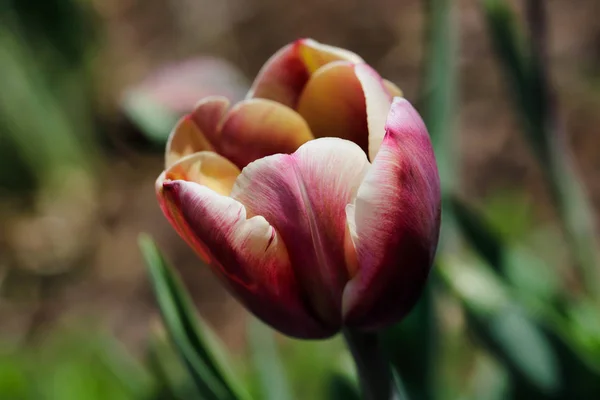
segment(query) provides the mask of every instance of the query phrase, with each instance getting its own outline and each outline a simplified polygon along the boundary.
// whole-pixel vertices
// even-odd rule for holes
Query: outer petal
[[[234,107],[228,114],[223,124],[219,141],[219,152],[242,168],[251,162],[265,156],[280,153],[291,153],[295,151],[304,143],[311,140],[313,136],[307,124],[299,114],[288,107],[273,101],[262,99],[253,99],[243,101]]]
[[[246,98],[263,98],[273,100],[294,108],[305,84],[313,73],[322,66],[334,61],[343,60],[358,63],[363,61],[358,55],[343,49],[321,44],[311,39],[301,39],[286,46],[278,51],[268,60],[259,73]]]
[[[200,101],[193,112],[181,119],[171,133],[167,142],[165,158],[166,168],[171,166],[184,156],[200,151],[214,151],[214,147],[217,139],[218,126],[229,105],[227,98],[220,96],[211,96]]]
[[[206,244],[193,233],[182,219],[179,211],[165,196],[163,186],[166,181],[183,180],[197,183],[207,187],[219,194],[229,195],[240,172],[239,168],[223,157],[213,152],[199,152],[183,158],[161,174],[156,182],[156,190],[160,206],[166,216],[179,233],[206,263],[211,261],[210,251]]]
[[[344,290],[343,299],[343,311],[345,324],[363,328],[376,328],[399,320],[412,308],[421,293],[430,269],[437,244],[440,222],[440,182],[434,156],[427,130],[418,114],[406,100],[397,97],[393,105],[386,126],[386,134],[373,165],[359,189],[355,203],[348,207],[347,211],[351,234],[356,250],[357,272]],[[354,249],[349,248],[350,258]]]
[[[277,230],[286,244],[295,273],[303,288],[306,297],[314,311],[327,326],[339,329],[341,321],[341,295],[350,274],[345,264],[344,244],[346,228],[345,207],[354,198],[356,191],[366,172],[369,164],[363,151],[352,142],[334,138],[323,138],[308,142],[292,155],[276,155],[256,161],[244,169],[232,192],[232,196],[246,205],[249,213],[264,216]]]
[[[166,210],[167,217],[172,220],[175,213],[176,227],[185,239],[203,242],[209,250],[212,268],[223,280],[232,293],[240,299],[248,309],[264,321],[279,330],[291,336],[306,338],[320,338],[332,335],[335,331],[322,326],[309,313],[301,297],[285,246],[276,230],[261,216],[247,217],[245,207],[239,202],[227,196],[220,195],[205,186],[181,180],[163,182],[161,195],[167,205]]]

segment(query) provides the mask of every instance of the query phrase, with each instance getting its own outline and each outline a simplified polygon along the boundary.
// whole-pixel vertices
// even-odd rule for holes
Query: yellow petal
[[[222,126],[219,147],[219,152],[241,168],[253,161],[266,156],[279,153],[293,153],[304,143],[314,138],[307,124],[299,114],[290,108],[274,101],[262,99],[250,99],[237,104],[228,114]]]
[[[201,151],[214,151],[218,133],[218,126],[229,105],[229,101],[225,97],[217,96],[211,96],[200,101],[193,112],[181,119],[170,134],[166,147],[165,162],[167,168],[174,164],[183,157]]]
[[[338,61],[329,64],[321,68],[315,73],[307,84],[299,100],[297,109],[299,114],[306,120],[315,137],[337,137],[350,140],[357,144],[366,152],[368,148],[368,136],[367,113],[363,88],[355,72],[355,65],[349,62]]]
[[[359,56],[352,52],[341,48],[323,44],[311,39],[304,39],[299,41],[298,50],[302,60],[310,75],[314,73],[321,67],[332,62],[339,61],[347,61],[353,63],[360,63],[364,62]]]
[[[331,62],[343,60],[354,63],[364,62],[359,56],[347,50],[322,44],[310,39],[300,39],[284,47],[275,53],[264,65],[257,76],[246,98],[261,98],[273,100],[295,109],[299,97],[310,76],[321,67]]]
[[[392,97],[404,97],[403,91],[395,84],[387,79],[383,79],[383,84],[384,86]]]
[[[240,169],[228,160],[217,153],[206,151],[202,151],[184,157],[164,171],[157,181],[157,190],[160,190],[164,181],[169,180],[183,180],[197,183],[207,187],[216,192],[223,195],[229,195],[240,172]]]

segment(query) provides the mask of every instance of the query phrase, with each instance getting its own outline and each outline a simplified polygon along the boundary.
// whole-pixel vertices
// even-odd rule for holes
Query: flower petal
[[[299,100],[297,109],[308,123],[315,137],[333,136],[352,140],[367,152],[373,160],[385,132],[385,121],[392,102],[392,98],[387,87],[393,88],[391,83],[387,84],[373,69],[366,64],[354,64],[347,62],[339,61],[330,63],[320,68],[309,80]]]
[[[365,98],[368,127],[368,151],[369,159],[373,161],[378,151],[385,134],[385,127],[386,121],[392,102],[392,97],[388,90],[390,83],[386,84],[376,71],[366,64],[360,64],[355,67],[356,74],[363,88]]]
[[[253,161],[266,156],[279,153],[291,153],[295,151],[304,143],[311,140],[313,136],[307,124],[300,115],[290,108],[271,100],[259,99],[250,99],[237,104],[228,114],[223,124],[219,141],[219,152],[236,164],[241,168]]]
[[[387,79],[383,79],[383,84],[387,90],[389,94],[393,97],[404,97],[403,91],[395,84]]]
[[[165,196],[163,188],[166,181],[183,180],[197,183],[223,195],[228,195],[241,171],[236,166],[218,154],[205,151],[186,156],[163,172],[156,181],[155,187],[160,206],[166,216],[181,236],[185,239],[201,258],[205,262],[211,262],[210,252],[207,245],[190,232],[186,223],[182,220],[179,212]]]
[[[360,187],[354,204],[347,208],[348,221],[356,252],[357,268],[356,274],[345,288],[343,296],[343,308],[344,322],[351,327],[374,328],[398,321],[412,308],[420,295],[431,267],[438,239],[440,222],[440,182],[431,143],[423,121],[407,100],[396,97],[387,121],[385,138],[370,170]],[[354,249],[349,248],[350,258]]]
[[[237,178],[240,174],[240,169],[228,160],[220,155],[216,153],[208,151],[202,151],[187,156],[181,159],[166,170],[161,176],[163,180],[184,180],[194,182],[208,187],[219,194],[225,195],[229,195]],[[162,182],[157,181],[160,186],[162,186]]]
[[[345,262],[344,245],[346,228],[345,207],[353,198],[369,166],[365,153],[352,142],[335,138],[323,138],[310,141],[302,146],[292,155],[276,155],[261,159],[247,166],[242,172],[232,191],[232,197],[243,203],[251,214],[264,216],[276,229],[286,244],[294,271],[315,314],[328,326],[339,328],[341,321],[341,295],[349,276]]]
[[[356,63],[364,62],[359,56],[349,51],[339,48],[322,44],[310,39],[300,39],[284,47],[274,54],[265,64],[260,71],[246,98],[263,98],[273,100],[288,106],[294,108],[305,84],[313,73],[322,66],[332,61],[344,60]]]
[[[167,142],[165,158],[166,168],[168,168],[184,156],[200,151],[214,151],[214,147],[217,139],[218,126],[224,115],[229,105],[229,100],[221,96],[211,96],[200,101],[193,112],[181,119],[171,133]]]
[[[247,217],[245,207],[239,202],[227,196],[222,196],[205,186],[181,180],[171,181],[167,180],[163,184],[161,193],[167,206],[165,213],[171,221],[176,220],[175,226],[183,238],[192,244],[197,241],[205,244],[209,254],[211,267],[235,296],[252,312],[266,323],[291,336],[303,338],[320,338],[332,335],[336,330],[324,327],[309,314],[301,296],[290,262],[285,245],[277,231],[261,216]]]
[[[368,129],[363,88],[355,72],[355,65],[349,62],[337,61],[325,65],[312,75],[298,101],[297,111],[307,122],[315,137],[337,137],[350,140],[357,144],[366,152],[368,147]]]

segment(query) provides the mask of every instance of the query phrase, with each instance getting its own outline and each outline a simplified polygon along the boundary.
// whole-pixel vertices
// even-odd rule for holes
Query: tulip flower
[[[430,139],[421,117],[395,85],[383,79],[356,54],[304,38],[286,46],[270,58],[259,73],[246,99],[231,107],[224,97],[205,97],[172,131],[166,150],[166,168],[155,184],[161,209],[177,231],[221,279],[231,293],[260,319],[287,335],[300,338],[326,338],[346,327],[361,330],[376,330],[400,320],[411,310],[423,290],[436,249],[440,224],[440,182]]]

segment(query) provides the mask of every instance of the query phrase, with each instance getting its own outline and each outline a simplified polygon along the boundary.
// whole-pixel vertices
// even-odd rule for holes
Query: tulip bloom
[[[400,320],[414,306],[426,282],[437,244],[440,222],[440,183],[430,139],[422,119],[394,84],[384,80],[355,53],[303,39],[282,48],[264,65],[245,100],[230,108],[227,99],[213,96],[200,101],[195,110],[180,121],[171,134],[166,151],[166,169],[157,180],[156,189],[161,208],[173,226],[241,302],[259,318],[285,334],[301,338],[325,338],[338,332],[344,326],[366,330],[378,329]]]

